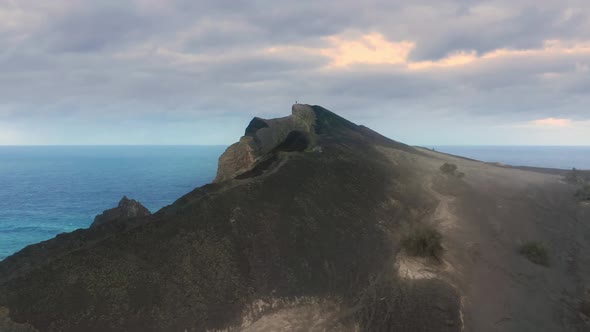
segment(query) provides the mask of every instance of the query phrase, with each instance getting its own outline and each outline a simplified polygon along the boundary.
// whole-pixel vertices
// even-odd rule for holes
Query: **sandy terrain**
[[[500,167],[421,149],[429,158],[409,154],[396,150],[382,148],[381,151],[395,161],[408,157],[428,175],[423,177],[424,185],[440,203],[427,222],[435,224],[444,235],[445,254],[443,265],[430,267],[427,263],[398,254],[399,275],[411,278],[440,278],[454,285],[462,294],[464,331],[579,331],[590,330],[586,317],[578,310],[590,285],[590,260],[583,252],[590,252],[590,221],[588,217],[589,206],[571,199],[574,189],[563,182],[561,176]],[[549,267],[537,266],[518,254],[517,249],[520,244],[532,240],[541,241],[548,246],[551,263]],[[444,162],[454,163],[465,176],[463,180],[449,179],[438,170]]]
[[[439,263],[431,259],[412,257],[399,250],[392,265],[399,278],[410,280],[439,279],[452,285],[461,295],[460,323],[462,331],[584,331],[590,330],[588,319],[579,309],[590,286],[590,260],[581,253],[590,251],[590,205],[572,200],[574,188],[565,183],[560,175],[502,167],[421,149],[425,155],[421,156],[390,148],[378,147],[379,151],[390,158],[393,167],[406,163],[413,163],[422,175],[422,187],[437,200],[436,208],[422,221],[436,226],[443,235],[444,256]],[[264,316],[244,331],[316,331],[335,330],[329,328],[334,321],[334,311],[327,311],[316,304],[290,306]],[[551,263],[550,267],[536,266],[518,253],[519,244],[531,240],[541,241],[548,246]],[[465,177],[458,179],[442,174],[439,168],[445,162],[456,164]]]

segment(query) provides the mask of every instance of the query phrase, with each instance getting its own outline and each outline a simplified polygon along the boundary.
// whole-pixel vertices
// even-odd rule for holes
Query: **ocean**
[[[221,146],[20,146],[0,146],[0,260],[30,244],[49,239],[60,233],[88,227],[96,215],[109,208],[115,207],[124,194],[139,201],[152,212],[172,203],[181,196],[195,188],[212,181],[215,176],[218,158],[226,147]]]
[[[428,148],[433,148],[437,151],[489,162],[497,162],[514,166],[528,166],[552,168],[567,169],[575,168],[580,169],[590,170],[590,146],[424,146]]]
[[[155,212],[195,188],[212,181],[216,173],[217,161],[226,146],[62,146],[18,147],[0,146],[0,260],[30,244],[49,239],[60,233],[88,227],[96,215],[107,209],[115,206],[123,195],[138,200],[151,211]],[[439,151],[486,161],[491,161],[509,164],[570,169],[574,167],[581,169],[590,169],[590,147],[472,146],[427,146]]]

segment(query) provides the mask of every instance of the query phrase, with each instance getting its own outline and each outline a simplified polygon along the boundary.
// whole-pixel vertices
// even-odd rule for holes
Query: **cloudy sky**
[[[590,145],[590,0],[413,0],[264,1],[126,0],[0,0],[0,144],[228,144],[237,140],[252,116],[273,117],[288,115],[295,100],[323,106],[355,122],[366,125],[390,137],[411,144],[515,144]]]

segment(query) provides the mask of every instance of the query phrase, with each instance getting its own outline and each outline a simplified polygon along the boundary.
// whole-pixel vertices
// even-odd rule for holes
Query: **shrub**
[[[565,181],[569,183],[576,184],[580,183],[581,178],[580,177],[576,168],[573,168],[572,171],[569,172],[565,174]]]
[[[458,168],[456,164],[446,163],[444,163],[440,168],[441,172],[444,174],[451,175],[456,177],[460,179],[464,177],[465,173],[458,171]]]
[[[401,242],[402,248],[410,255],[414,256],[439,258],[443,250],[442,243],[442,235],[435,227],[428,225],[418,225],[409,229],[404,236]]]
[[[590,288],[586,288],[586,292],[582,295],[582,299],[579,305],[579,306],[578,310],[584,315],[588,317],[590,317]]]
[[[529,261],[536,264],[545,266],[549,266],[549,259],[547,251],[543,243],[535,241],[531,241],[526,243],[521,246],[519,250],[520,254],[524,255]]]
[[[582,301],[580,305],[580,309],[579,310],[585,315],[590,317],[590,300],[586,299],[587,300]]]
[[[575,195],[577,198],[583,201],[590,201],[590,185],[585,185],[585,186],[578,190]]]
[[[590,170],[581,170],[574,168],[572,170],[564,174],[564,180],[568,183],[576,185],[582,185],[590,184]]]
[[[450,174],[454,175],[457,170],[457,165],[448,163],[444,163],[440,168],[441,172],[442,172],[445,174]]]

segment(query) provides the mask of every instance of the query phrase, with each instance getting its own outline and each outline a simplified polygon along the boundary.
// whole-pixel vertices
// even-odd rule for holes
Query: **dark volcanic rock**
[[[441,281],[424,280],[411,285],[396,279],[392,261],[399,249],[395,233],[401,222],[434,211],[436,201],[424,189],[411,159],[401,159],[395,165],[377,149],[377,145],[415,153],[413,149],[358,126],[318,106],[295,105],[291,117],[271,120],[255,119],[238,144],[233,146],[220,158],[217,182],[194,190],[167,207],[128,227],[129,209],[123,207],[105,212],[94,227],[55,239],[49,244],[36,244],[0,263],[0,305],[10,309],[10,320],[16,324],[27,323],[42,331],[198,331],[226,329],[244,326],[244,313],[261,300],[307,298],[336,299],[348,309],[341,322],[368,331],[459,331],[462,326],[447,321],[459,322],[459,298],[453,287]],[[148,213],[137,206],[135,216]],[[110,231],[119,224],[119,231]]]
[[[287,146],[284,150],[304,150],[314,141],[316,114],[310,105],[295,104],[292,108],[292,115],[283,118],[273,119],[263,119],[256,117],[252,120],[246,129],[245,134],[238,143],[231,145],[220,158],[215,182],[220,182],[232,179],[255,168],[259,164],[264,162],[273,157],[275,149]]]
[[[20,251],[6,258],[0,265],[0,281],[20,275],[29,271],[51,263],[51,262],[71,253],[97,243],[106,238],[129,230],[150,220],[151,216],[150,212],[137,201],[123,197],[116,208],[110,209],[103,212],[103,214],[97,215],[91,227],[87,229],[79,229],[69,233],[63,233],[59,234],[54,238],[32,245],[26,247]]]
[[[96,227],[113,221],[129,219],[141,217],[145,217],[151,215],[151,212],[140,203],[137,200],[129,199],[125,195],[119,202],[117,207],[110,209],[104,211],[103,213],[96,216],[91,226],[92,227]]]
[[[39,331],[28,324],[22,324],[14,323],[9,317],[9,310],[4,307],[0,307],[0,331],[5,332],[37,332]]]

